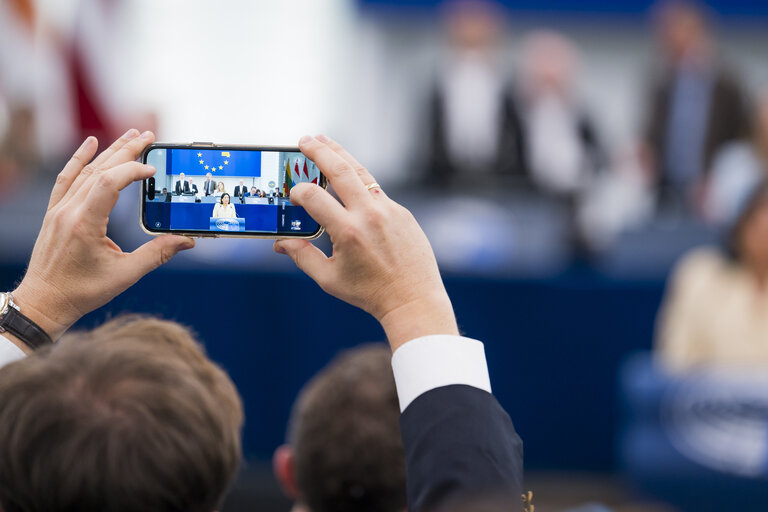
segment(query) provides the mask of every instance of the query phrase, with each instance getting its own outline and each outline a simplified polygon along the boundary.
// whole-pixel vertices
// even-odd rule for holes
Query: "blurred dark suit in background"
[[[663,71],[652,89],[645,138],[651,152],[650,156],[657,186],[662,190],[662,201],[682,202],[696,210],[700,209],[700,192],[708,176],[714,155],[727,142],[747,137],[749,130],[746,101],[738,80],[719,59],[704,12],[694,4],[680,1],[663,3],[658,10],[658,34],[664,55]]]
[[[446,60],[428,100],[429,110],[428,116],[431,146],[426,175],[426,183],[434,186],[459,185],[463,187],[481,185],[492,186],[487,177],[510,176],[523,176],[527,174],[524,135],[518,106],[503,70],[500,40],[502,35],[501,14],[491,4],[484,2],[453,2],[445,13],[445,29],[448,40]]]

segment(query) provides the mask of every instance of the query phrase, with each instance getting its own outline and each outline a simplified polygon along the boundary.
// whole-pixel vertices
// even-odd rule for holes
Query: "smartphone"
[[[307,182],[326,188],[326,180],[315,164],[301,153],[298,147],[280,147],[225,145],[210,143],[177,144],[173,143],[153,143],[145,149],[141,157],[142,163],[153,165],[157,172],[142,183],[140,214],[141,227],[149,234],[177,234],[195,237],[297,238],[313,239],[321,235],[324,229],[301,207],[290,203],[290,190],[296,183]]]

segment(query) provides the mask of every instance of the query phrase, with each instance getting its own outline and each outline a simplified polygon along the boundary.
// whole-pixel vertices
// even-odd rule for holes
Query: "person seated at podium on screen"
[[[215,190],[214,196],[219,197],[226,193],[226,189],[223,181],[219,181],[217,185],[216,192]]]
[[[179,174],[179,180],[176,181],[175,187],[175,191],[176,195],[189,194],[191,191],[189,182],[186,178],[184,173]]]
[[[215,205],[212,216],[214,218],[235,218],[237,217],[234,205],[230,201],[230,196],[228,193],[224,193],[221,197],[220,202]]]
[[[251,186],[250,195],[252,197],[261,197],[259,189],[256,188],[258,187],[253,186],[252,188]]]

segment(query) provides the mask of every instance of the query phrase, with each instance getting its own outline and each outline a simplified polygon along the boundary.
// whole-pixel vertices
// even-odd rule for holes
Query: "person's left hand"
[[[130,130],[91,162],[99,145],[95,137],[87,138],[58,176],[50,198],[49,205],[24,278],[12,295],[21,312],[35,322],[55,340],[83,315],[103,305],[131,286],[147,273],[165,263],[179,251],[194,247],[194,239],[172,235],[159,236],[130,253],[123,252],[107,235],[108,217],[119,196],[119,192],[133,182],[149,178],[155,173],[155,168],[135,161],[143,149],[154,140],[154,133]]]

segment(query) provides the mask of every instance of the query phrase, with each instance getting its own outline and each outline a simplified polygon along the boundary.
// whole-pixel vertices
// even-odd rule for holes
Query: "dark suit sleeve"
[[[434,389],[416,398],[404,411],[400,421],[406,459],[409,511],[420,512],[436,508],[450,500],[480,493],[503,494],[519,501],[523,486],[523,458],[522,443],[508,415],[492,395],[475,387],[463,385],[452,385]],[[518,510],[521,502],[517,501],[509,510]]]

